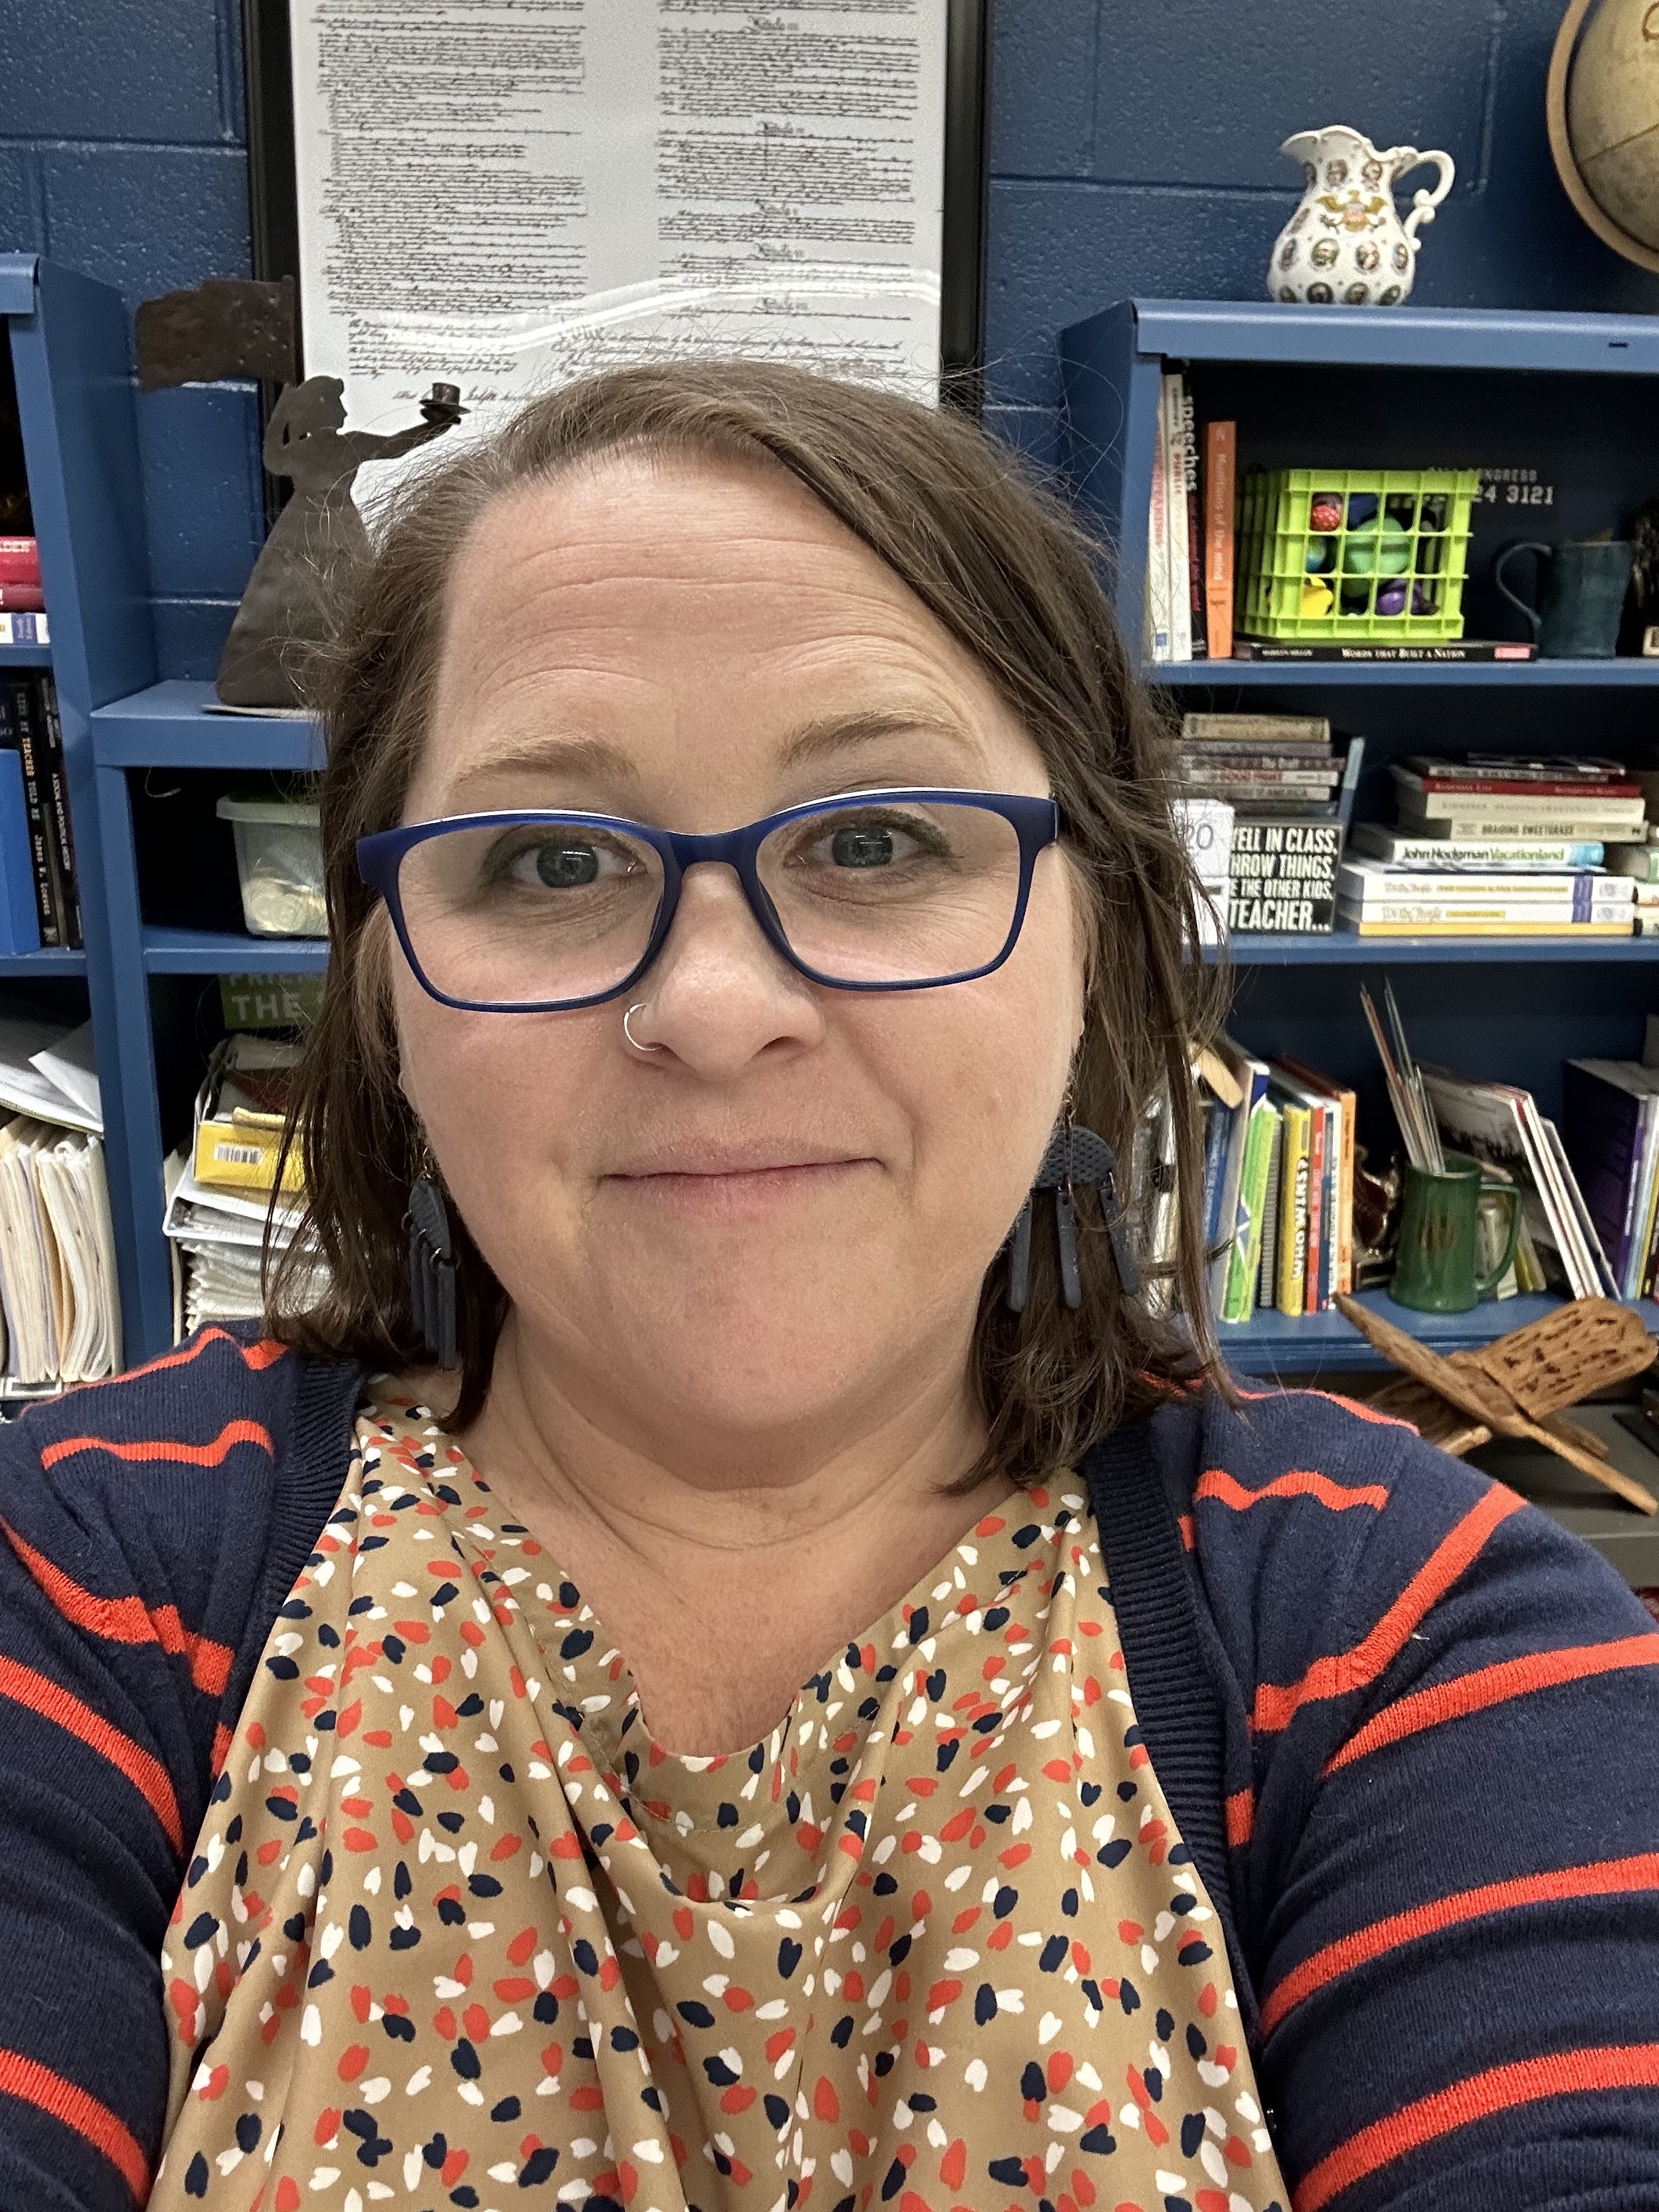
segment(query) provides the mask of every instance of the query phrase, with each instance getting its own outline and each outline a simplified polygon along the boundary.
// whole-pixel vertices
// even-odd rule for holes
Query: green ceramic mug
[[[1444,1155],[1445,1173],[1438,1175],[1413,1167],[1406,1169],[1400,1234],[1390,1294],[1397,1304],[1419,1310],[1454,1313],[1466,1311],[1492,1294],[1512,1262],[1521,1226],[1521,1195],[1516,1185],[1492,1178],[1478,1159],[1449,1152]],[[1485,1276],[1477,1275],[1476,1251],[1480,1212],[1488,1203],[1507,1206],[1509,1216],[1498,1263]]]

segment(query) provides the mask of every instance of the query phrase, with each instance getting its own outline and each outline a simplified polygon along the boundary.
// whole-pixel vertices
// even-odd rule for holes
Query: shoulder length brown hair
[[[431,709],[446,591],[455,556],[483,509],[507,490],[611,451],[763,459],[787,470],[890,567],[983,669],[1044,755],[1090,923],[1085,1030],[1073,1077],[1073,1112],[1115,1147],[1126,1187],[1142,1120],[1158,1099],[1171,1117],[1179,1248],[1165,1279],[1136,1298],[1123,1293],[1099,1218],[1083,1221],[1081,1308],[1063,1304],[1049,1207],[1038,1211],[1030,1303],[1018,1317],[1005,1305],[1006,1256],[1000,1255],[982,1285],[974,1350],[975,1380],[990,1432],[986,1462],[1025,1480],[1067,1463],[1120,1420],[1218,1367],[1204,1294],[1198,1208],[1180,1200],[1202,1186],[1190,1056],[1204,1025],[1204,977],[1183,951],[1195,939],[1196,885],[1172,819],[1167,732],[1132,671],[1097,572],[1103,556],[1058,500],[960,414],[781,367],[735,362],[608,373],[534,401],[506,428],[422,477],[397,501],[343,607],[337,642],[314,670],[313,692],[329,746],[320,797],[331,957],[322,1003],[299,1071],[289,1139],[302,1144],[307,1195],[307,1233],[268,1273],[270,1328],[290,1343],[394,1369],[427,1364],[410,1307],[404,1217],[423,1142],[398,1083],[386,964],[395,957],[380,904],[357,877],[354,848],[360,835],[398,824]],[[464,1430],[483,1406],[507,1301],[501,1285],[457,1219],[459,1378],[449,1426]],[[307,1249],[327,1269],[320,1293],[300,1258]]]

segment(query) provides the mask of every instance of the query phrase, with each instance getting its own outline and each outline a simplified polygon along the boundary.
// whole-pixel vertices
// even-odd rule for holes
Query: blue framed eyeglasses
[[[1024,919],[1036,859],[1059,837],[1059,808],[1052,799],[925,787],[854,793],[794,806],[728,832],[696,836],[582,811],[495,811],[421,823],[365,836],[356,846],[360,876],[385,902],[409,967],[431,997],[461,1009],[520,1013],[567,1010],[605,1002],[633,988],[658,955],[672,927],[686,869],[711,862],[733,869],[762,932],[781,955],[810,981],[837,989],[883,992],[935,988],[992,973],[1012,952]]]

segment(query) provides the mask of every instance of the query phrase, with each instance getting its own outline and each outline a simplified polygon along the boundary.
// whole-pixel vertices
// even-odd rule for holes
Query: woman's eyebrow
[[[940,712],[922,708],[899,711],[872,710],[815,720],[798,728],[780,750],[779,765],[787,769],[813,763],[830,755],[886,740],[921,736],[940,738],[964,754],[977,751],[970,732],[957,719]]]
[[[637,786],[641,780],[638,765],[625,750],[599,737],[551,737],[526,738],[466,761],[450,786],[451,799],[474,786],[517,775],[556,774],[587,776]]]

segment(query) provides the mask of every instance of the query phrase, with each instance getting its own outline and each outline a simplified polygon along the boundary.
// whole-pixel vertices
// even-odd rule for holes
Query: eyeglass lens
[[[446,996],[484,1005],[553,1003],[599,996],[618,987],[645,956],[664,896],[664,862],[652,844],[620,829],[555,821],[512,826],[458,827],[412,845],[402,860],[398,886],[411,951],[429,984]],[[791,951],[806,966],[833,982],[884,985],[941,980],[988,965],[1002,951],[1015,921],[1022,871],[1018,836],[1011,822],[987,807],[868,799],[815,811],[776,827],[760,846],[757,870]]]

